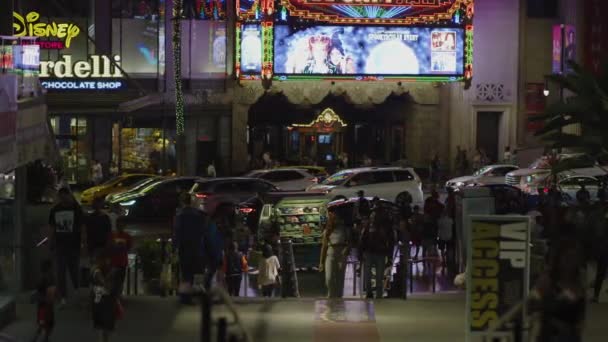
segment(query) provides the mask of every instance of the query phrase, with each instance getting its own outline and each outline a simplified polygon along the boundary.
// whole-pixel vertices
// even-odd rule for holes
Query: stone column
[[[247,161],[248,152],[247,137],[248,113],[250,106],[249,104],[239,103],[234,103],[232,111],[232,161],[231,170],[232,174],[237,174],[247,170],[248,166]]]
[[[94,21],[95,35],[94,39],[95,43],[95,53],[99,55],[104,55],[111,56],[112,52],[112,24],[111,1],[103,0],[95,0],[94,13]],[[86,27],[84,32],[86,35]]]

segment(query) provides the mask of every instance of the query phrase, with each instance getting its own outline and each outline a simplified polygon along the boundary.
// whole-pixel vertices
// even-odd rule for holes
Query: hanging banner
[[[472,342],[482,341],[485,339],[512,337],[513,329],[509,324],[496,328],[496,323],[515,306],[521,303],[528,296],[530,255],[529,247],[530,237],[530,218],[526,216],[470,216],[471,228],[470,241],[468,250],[467,277],[467,341]],[[517,317],[524,321],[525,307]]]
[[[555,74],[560,74],[562,71],[562,58],[563,42],[562,29],[561,25],[553,25],[552,46],[552,72]]]

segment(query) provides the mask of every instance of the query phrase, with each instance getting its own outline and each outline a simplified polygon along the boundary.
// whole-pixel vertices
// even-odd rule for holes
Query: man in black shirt
[[[97,255],[102,250],[107,247],[111,237],[111,222],[109,217],[103,210],[103,198],[97,198],[93,203],[93,212],[87,217],[86,224],[86,235],[88,254],[91,259],[91,263],[95,261]]]
[[[74,200],[70,192],[67,188],[61,188],[58,193],[58,202],[50,211],[49,223],[52,229],[51,249],[55,255],[57,264],[59,297],[62,298],[61,304],[64,304],[67,297],[66,274],[69,272],[74,288],[78,288],[78,274],[81,240],[82,211],[80,207]]]

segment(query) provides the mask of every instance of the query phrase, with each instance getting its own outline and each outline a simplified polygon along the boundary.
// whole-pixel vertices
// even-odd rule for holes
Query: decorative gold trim
[[[326,108],[326,109],[322,111],[320,115],[314,120],[308,124],[294,124],[291,126],[298,127],[312,127],[319,123],[323,124],[327,126],[331,125],[337,122],[340,124],[340,127],[346,127],[347,125],[334,111],[334,110],[330,108]]]

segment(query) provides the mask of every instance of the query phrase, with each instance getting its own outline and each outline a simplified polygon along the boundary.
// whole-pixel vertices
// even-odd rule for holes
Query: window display
[[[162,129],[152,128],[123,128],[121,132],[121,137],[122,145],[121,149],[122,171],[138,171],[152,173],[156,174],[161,173],[170,173],[175,170],[175,142],[171,133],[166,131],[164,135]],[[163,164],[165,168],[163,171]]]
[[[68,183],[73,184],[77,183],[81,184],[89,182],[91,177],[90,171],[91,153],[91,133],[87,128],[87,119],[77,117],[59,116],[51,118],[51,125],[56,138],[57,144],[61,158],[63,171],[64,176]]]

